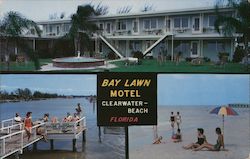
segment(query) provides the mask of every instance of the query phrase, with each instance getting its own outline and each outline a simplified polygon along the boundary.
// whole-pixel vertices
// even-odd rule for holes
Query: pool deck
[[[53,66],[53,64],[51,63],[46,64],[48,65],[43,65],[39,71],[57,71],[72,70],[94,70],[103,69],[101,70],[105,69],[109,69],[116,68],[117,66],[113,64],[107,63],[106,65],[93,67],[81,68],[62,68]]]

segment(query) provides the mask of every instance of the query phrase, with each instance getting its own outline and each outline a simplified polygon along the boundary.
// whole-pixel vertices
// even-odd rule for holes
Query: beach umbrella
[[[210,113],[211,114],[213,114],[222,115],[223,123],[222,131],[224,135],[224,117],[227,116],[235,116],[239,114],[231,107],[227,106],[220,106],[218,107],[217,107],[211,110]]]

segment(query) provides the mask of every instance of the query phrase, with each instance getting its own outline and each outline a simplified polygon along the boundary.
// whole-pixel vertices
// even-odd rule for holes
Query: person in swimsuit
[[[45,115],[44,113],[43,122],[48,122],[49,120],[49,114],[47,112]]]
[[[75,108],[77,115],[78,116],[80,117],[82,112],[82,110],[79,102],[77,105],[77,106],[76,110]]]
[[[194,151],[198,151],[203,149],[205,148],[211,151],[220,151],[221,146],[222,147],[224,148],[224,145],[223,136],[221,132],[221,130],[218,126],[215,130],[215,131],[218,136],[217,140],[215,145],[209,144],[210,143],[205,143],[198,147],[194,149]]]
[[[28,142],[30,138],[32,133],[32,123],[31,116],[32,112],[27,112],[26,117],[24,120],[24,128],[26,132],[28,137]]]
[[[198,128],[197,131],[197,142],[196,143],[192,143],[188,145],[182,147],[185,149],[191,149],[196,148],[207,142],[206,140],[206,136],[204,134],[204,129],[202,128]]]
[[[181,120],[181,116],[179,112],[177,112],[176,118],[177,128],[180,129]]]
[[[179,129],[177,129],[177,133],[176,134],[172,136],[172,141],[175,143],[183,141],[182,140],[181,130]]]
[[[174,136],[174,129],[175,121],[175,117],[173,113],[174,112],[171,112],[170,121],[172,129],[172,133]]]

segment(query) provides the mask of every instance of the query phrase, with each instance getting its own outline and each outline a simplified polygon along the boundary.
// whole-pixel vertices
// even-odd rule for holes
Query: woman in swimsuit
[[[216,131],[216,133],[218,136],[216,144],[214,145],[207,143],[205,143],[198,147],[194,149],[194,151],[198,151],[203,149],[205,148],[211,151],[220,151],[221,146],[222,147],[224,148],[224,145],[223,136],[221,132],[221,130],[218,126],[215,131]]]
[[[176,118],[177,128],[180,129],[181,120],[181,116],[179,112],[177,112]]]
[[[174,134],[174,127],[175,121],[175,117],[173,113],[174,112],[171,112],[170,121],[173,132],[172,134]]]
[[[28,137],[28,142],[31,136],[32,130],[31,132],[32,128],[32,123],[31,116],[32,112],[27,112],[26,117],[24,120],[24,128],[26,132]]]
[[[197,131],[197,135],[198,133],[197,138],[197,142],[196,143],[192,143],[188,145],[182,147],[185,149],[191,149],[196,148],[200,146],[205,143],[207,143],[206,138],[206,136],[204,134],[204,129],[202,128],[198,128]]]

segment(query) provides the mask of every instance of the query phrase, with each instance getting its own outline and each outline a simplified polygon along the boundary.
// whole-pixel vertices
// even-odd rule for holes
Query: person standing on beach
[[[31,117],[32,112],[27,112],[26,117],[24,120],[24,128],[26,132],[28,137],[28,142],[30,138],[32,133],[32,124],[33,126],[32,122]]]
[[[177,112],[176,119],[177,128],[180,129],[181,120],[181,116],[179,112]]]
[[[173,112],[171,112],[170,119],[170,121],[172,129],[172,135],[174,135],[174,129],[175,121],[175,117]]]

